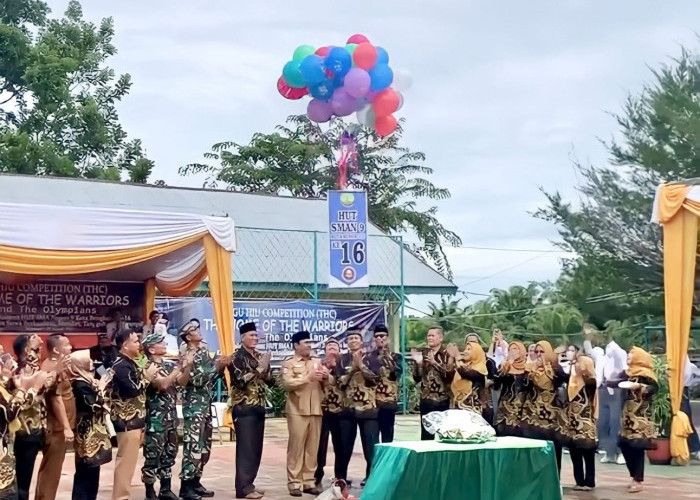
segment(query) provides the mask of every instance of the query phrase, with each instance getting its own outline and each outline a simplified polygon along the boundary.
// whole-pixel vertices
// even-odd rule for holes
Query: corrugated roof
[[[173,212],[194,213],[205,215],[227,215],[233,218],[236,228],[238,250],[234,257],[234,283],[269,283],[314,284],[314,232],[317,233],[318,283],[322,286],[327,283],[328,265],[328,212],[325,200],[176,187],[159,187],[146,185],[85,180],[0,174],[0,200],[7,202],[37,204],[87,206]],[[399,287],[401,282],[399,244],[374,226],[370,224],[368,248],[371,287]],[[407,293],[454,293],[456,286],[410,252],[404,250],[404,283]]]

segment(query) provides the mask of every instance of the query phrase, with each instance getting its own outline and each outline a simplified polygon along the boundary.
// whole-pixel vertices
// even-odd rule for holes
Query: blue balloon
[[[334,87],[339,88],[344,86],[344,83],[345,77],[336,74],[332,79]]]
[[[300,70],[299,63],[294,61],[289,61],[291,62],[286,63],[283,69],[282,75],[284,80],[290,87],[297,88],[302,88],[306,86]]]
[[[385,64],[381,64],[377,63],[369,72],[371,81],[370,84],[370,89],[373,91],[378,91],[383,90],[389,87],[393,81],[393,72],[389,66]]]
[[[389,57],[388,52],[383,48],[378,46],[376,47],[377,57],[377,64],[388,64],[389,62]]]
[[[304,81],[308,85],[312,85],[317,84],[324,80],[326,76],[323,64],[323,59],[317,55],[313,54],[304,58],[300,64],[299,68]]]
[[[352,57],[344,47],[333,47],[329,52],[324,61],[325,67],[331,70],[337,76],[344,76],[352,68]]]
[[[317,84],[309,86],[309,92],[312,97],[324,101],[329,101],[332,97],[336,87],[335,86],[332,79],[326,78]]]

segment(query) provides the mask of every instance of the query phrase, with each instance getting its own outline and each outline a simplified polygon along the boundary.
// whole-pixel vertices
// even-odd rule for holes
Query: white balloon
[[[369,104],[361,110],[357,112],[357,118],[359,123],[367,127],[373,128],[375,120],[375,115],[371,105]]]
[[[408,90],[411,86],[413,82],[413,79],[410,73],[407,70],[401,69],[394,72],[394,76],[392,86],[396,91],[400,92],[404,92]]]
[[[399,110],[403,107],[404,103],[404,97],[402,93],[401,92],[397,92],[397,93],[399,100],[399,104],[397,110]]]

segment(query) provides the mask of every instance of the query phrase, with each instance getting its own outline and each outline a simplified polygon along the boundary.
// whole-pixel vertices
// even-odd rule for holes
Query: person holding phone
[[[494,420],[494,426],[498,436],[522,436],[521,417],[524,394],[523,390],[526,380],[525,372],[527,352],[523,342],[514,341],[509,344],[507,357],[500,366],[494,378],[494,391],[500,391],[500,396]]]
[[[428,347],[421,352],[412,349],[411,356],[414,362],[413,376],[415,381],[421,388],[420,408],[421,420],[421,440],[433,440],[434,436],[425,429],[421,417],[434,411],[444,411],[449,409],[451,400],[450,385],[453,379],[455,371],[455,360],[460,351],[452,344],[447,347],[443,345],[444,333],[442,327],[434,326],[428,330],[426,340]]]
[[[509,345],[507,341],[505,341],[502,331],[499,329],[493,329],[492,340],[487,353],[487,356],[495,361],[497,367],[499,367],[503,361],[507,358]]]

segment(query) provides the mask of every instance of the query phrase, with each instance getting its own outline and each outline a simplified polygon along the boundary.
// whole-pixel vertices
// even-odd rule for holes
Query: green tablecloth
[[[454,499],[485,500],[561,500],[561,492],[554,449],[551,442],[512,437],[503,437],[494,442],[475,445],[467,445],[440,443],[436,441],[398,442],[376,445],[371,475],[361,496],[361,500],[450,500]]]

